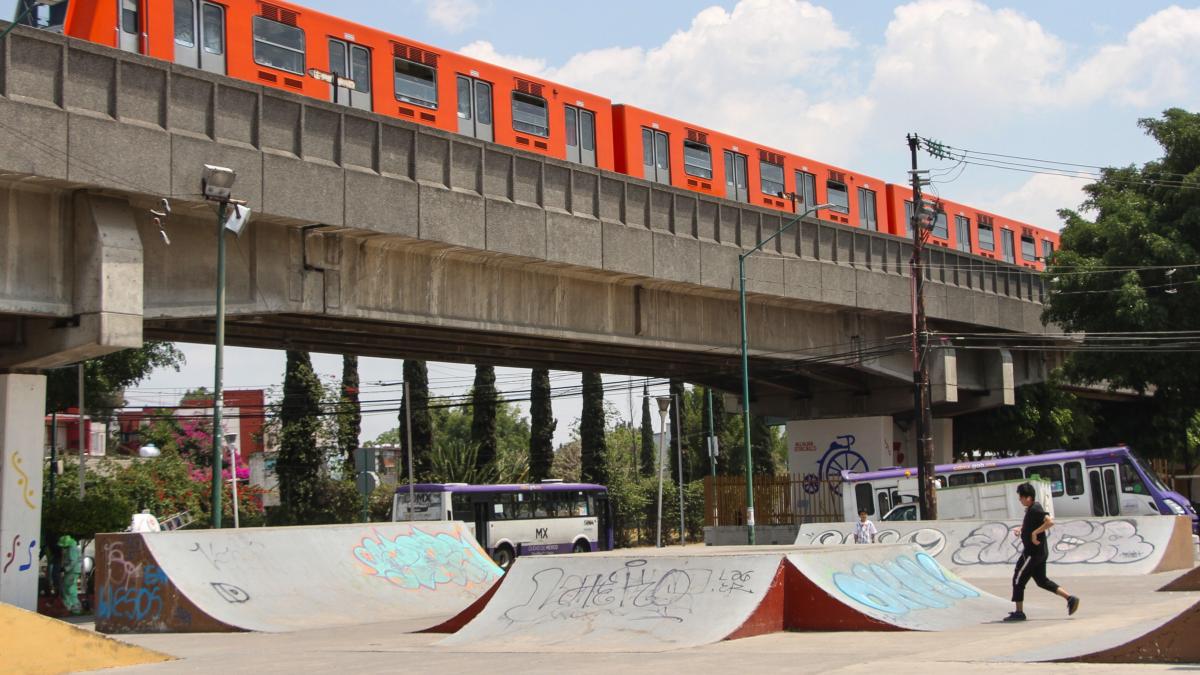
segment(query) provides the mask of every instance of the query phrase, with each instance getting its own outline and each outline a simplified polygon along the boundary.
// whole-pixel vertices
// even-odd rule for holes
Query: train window
[[[685,173],[694,176],[711,180],[713,174],[712,167],[711,151],[708,145],[701,144],[693,141],[685,140],[683,144],[684,166]]]
[[[831,180],[827,182],[827,190],[828,202],[832,205],[830,209],[832,211],[845,214],[849,214],[849,200],[847,186],[843,183]]]
[[[956,246],[958,250],[970,253],[972,249],[969,218],[963,215],[956,215],[955,219],[956,223]]]
[[[1065,479],[1066,494],[1073,496],[1082,495],[1085,490],[1084,485],[1083,471],[1080,462],[1069,462],[1065,464]]]
[[[1034,239],[1031,235],[1021,235],[1021,250],[1022,258],[1027,261],[1035,261],[1037,257],[1036,243]]]
[[[983,483],[985,482],[984,473],[977,471],[959,474],[951,474],[949,477],[949,486],[953,487]]]
[[[1002,259],[1007,262],[1011,263],[1015,263],[1015,249],[1014,234],[1011,230],[1003,229],[1001,231],[1002,255]]]
[[[796,186],[800,202],[805,208],[817,205],[816,191],[815,187],[816,179],[815,175],[807,172],[799,170],[795,172]]]
[[[131,35],[137,35],[139,22],[137,9],[127,7],[123,7],[121,15],[121,23],[122,31]]]
[[[769,162],[764,160],[760,160],[761,190],[763,194],[773,196],[780,195],[785,191],[783,166]]]
[[[205,51],[212,54],[224,54],[224,9],[218,5],[210,3],[204,3],[202,7],[203,41]]]
[[[1054,245],[1052,241],[1048,240],[1042,240],[1042,254],[1043,260],[1048,262],[1054,251]]]
[[[525,93],[514,91],[512,95],[512,106],[513,126],[515,130],[544,137],[549,136],[548,117],[548,105],[545,99]]]
[[[398,100],[430,108],[437,108],[438,104],[437,87],[437,72],[435,68],[401,58],[394,57],[394,72],[395,96]]]
[[[356,92],[369,93],[371,89],[370,66],[370,53],[368,49],[356,45],[352,45],[350,50],[351,64],[351,75],[355,84]]]
[[[257,64],[303,75],[305,71],[305,36],[301,29],[261,17],[256,15],[253,19],[254,49],[254,59]]]
[[[195,31],[194,0],[174,0],[174,21],[175,43],[187,47],[195,47]]]
[[[943,211],[939,210],[936,215],[933,226],[932,236],[943,239],[948,239],[948,221],[946,213]]]
[[[979,244],[979,248],[984,251],[994,251],[994,231],[991,223],[980,220],[977,227]]]
[[[1062,496],[1064,492],[1063,470],[1061,465],[1057,464],[1047,464],[1027,467],[1025,471],[1026,477],[1031,479],[1035,477],[1050,481],[1052,490],[1052,496],[1057,497]]]
[[[864,229],[874,232],[877,228],[877,219],[876,196],[875,192],[864,188],[858,188],[859,215],[859,225]]]
[[[992,470],[987,472],[987,482],[996,482],[1012,480],[1019,480],[1023,478],[1023,474],[1022,469],[1018,467]]]

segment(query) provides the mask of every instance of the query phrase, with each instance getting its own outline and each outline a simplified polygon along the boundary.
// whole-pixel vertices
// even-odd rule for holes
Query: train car
[[[883,181],[629,105],[617,104],[613,111],[613,129],[616,146],[614,153],[617,171],[628,175],[709,195],[781,211],[800,212],[816,204],[831,203],[838,206],[818,211],[817,218],[878,231],[890,231],[879,216],[878,197],[885,190]]]
[[[497,66],[281,1],[228,0],[218,3],[205,0],[69,0],[61,29],[67,35],[263,85],[327,100],[602,169],[613,170],[611,101],[603,97]]]
[[[929,244],[946,247],[987,258],[1038,270],[1045,270],[1045,262],[1058,247],[1059,237],[1057,233],[953,201],[937,198],[942,207],[934,223],[928,240]],[[903,185],[887,184],[886,208],[892,235],[911,237],[910,223],[913,205],[913,192]]]

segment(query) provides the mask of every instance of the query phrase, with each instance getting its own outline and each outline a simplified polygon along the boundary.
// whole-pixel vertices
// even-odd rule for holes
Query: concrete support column
[[[37,610],[38,556],[41,545],[41,526],[46,380],[45,375],[0,374],[0,498],[0,601],[33,611]]]

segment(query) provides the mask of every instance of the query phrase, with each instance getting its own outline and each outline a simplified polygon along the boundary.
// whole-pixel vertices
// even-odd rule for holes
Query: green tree
[[[472,410],[471,439],[476,451],[476,468],[482,470],[494,462],[497,453],[496,436],[496,405],[498,397],[495,386],[495,368],[489,365],[477,365],[474,383],[472,390]]]
[[[972,451],[988,451],[1002,456],[1033,453],[1050,449],[1088,447],[1091,443],[1095,428],[1093,413],[1095,406],[1062,389],[1056,382],[1024,385],[1016,388],[1016,404],[956,417],[954,427],[954,448],[961,457]]]
[[[514,404],[499,400],[496,407],[496,458],[486,465],[478,465],[476,447],[472,438],[473,410],[469,405],[455,406],[441,405],[435,400],[431,408],[431,417],[434,434],[430,471],[420,477],[436,481],[481,483],[502,482],[525,482],[529,475],[528,451],[530,440],[529,422],[520,415],[520,409]]]
[[[650,398],[647,384],[644,383],[642,401],[642,416],[640,428],[640,468],[643,476],[654,476],[657,463],[657,449],[650,407]]]
[[[308,352],[288,350],[282,402],[280,408],[280,446],[276,467],[279,480],[280,506],[283,522],[295,524],[314,524],[320,520],[321,503],[325,500],[322,469],[325,463],[324,453],[317,443],[317,435],[320,425],[322,386],[313,369]]]
[[[406,416],[406,411],[411,407],[412,431],[412,459],[414,474],[419,477],[426,476],[431,470],[431,456],[433,445],[433,435],[430,419],[428,377],[426,362],[406,359],[403,364],[403,373],[404,381],[407,385],[408,395],[403,399],[399,416],[399,427],[398,440],[403,449],[403,463],[407,466],[409,449]]]
[[[551,401],[551,389],[548,369],[533,369],[531,373],[530,435],[529,456],[530,480],[537,481],[549,478],[554,456],[553,445],[553,436],[557,423],[553,416]]]
[[[343,355],[343,369],[337,419],[337,432],[338,448],[344,468],[344,475],[355,475],[355,452],[359,445],[359,437],[361,429],[361,410],[359,400],[358,356]]]
[[[605,485],[607,480],[605,431],[606,427],[602,376],[598,373],[585,371],[582,375],[582,410],[579,429],[581,448],[581,481]]]
[[[170,342],[148,341],[139,349],[127,349],[90,360],[85,363],[84,380],[85,408],[91,412],[106,411],[124,405],[123,395],[124,389],[141,381],[157,368],[172,368],[177,371],[186,362],[183,353]],[[59,411],[78,406],[78,383],[77,370],[73,368],[48,370],[46,408],[47,412]]]
[[[1104,169],[1100,180],[1085,187],[1084,210],[1096,216],[1091,221],[1079,212],[1064,209],[1061,249],[1053,255],[1047,275],[1051,280],[1051,291],[1043,318],[1072,333],[1158,333],[1200,330],[1200,188],[1200,116],[1174,107],[1158,118],[1140,119],[1138,125],[1161,146],[1164,156],[1140,166]],[[1136,445],[1148,454],[1168,457],[1187,447],[1186,428],[1200,406],[1200,354],[1194,350],[1154,348],[1114,349],[1111,341],[1090,340],[1094,347],[1073,352],[1064,368],[1067,380],[1153,393],[1154,409],[1143,422]]]

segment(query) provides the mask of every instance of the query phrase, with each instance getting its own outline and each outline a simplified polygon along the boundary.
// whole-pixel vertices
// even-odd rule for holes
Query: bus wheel
[[[495,563],[504,570],[507,571],[511,566],[515,557],[512,549],[508,544],[503,544],[495,549],[492,556]]]
[[[575,543],[572,550],[573,553],[581,553],[590,552],[590,546],[586,541],[580,540]]]

